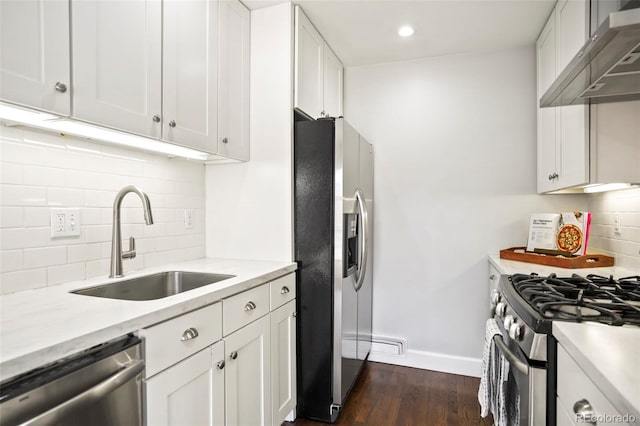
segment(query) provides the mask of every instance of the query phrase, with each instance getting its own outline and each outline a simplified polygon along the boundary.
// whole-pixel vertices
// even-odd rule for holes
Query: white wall
[[[216,257],[290,261],[292,257],[292,61],[293,32],[292,27],[292,7],[289,2],[275,6],[251,11],[251,92],[250,129],[251,147],[249,163],[206,166],[206,236],[207,256]]]
[[[111,241],[112,207],[115,196],[126,185],[138,185],[149,195],[155,224],[144,226],[141,202],[135,194],[128,194],[124,199],[122,211],[122,237],[127,240],[130,235],[136,238],[137,258],[123,261],[125,272],[166,263],[204,257],[204,166],[197,163],[113,147],[97,145],[80,139],[47,134],[22,128],[0,126],[0,189],[1,293],[5,293],[103,276],[107,277],[109,272]],[[50,208],[80,208],[81,232],[80,237],[50,238]],[[184,208],[194,209],[195,218],[194,228],[184,230]],[[128,249],[128,240],[122,247]]]
[[[614,256],[616,265],[627,268],[640,274],[640,188],[589,195],[589,211],[593,212],[589,247],[589,251],[600,252]],[[620,233],[616,233],[614,227],[614,215],[619,215],[621,227]]]
[[[534,212],[579,210],[587,207],[587,196],[536,196],[536,139],[535,60],[533,46],[498,52],[433,58],[346,69],[345,78],[345,118],[375,146],[375,201],[374,334],[408,339],[409,357],[396,362],[438,370],[478,376],[485,324],[488,313],[488,255],[506,247],[526,245],[529,215]]]

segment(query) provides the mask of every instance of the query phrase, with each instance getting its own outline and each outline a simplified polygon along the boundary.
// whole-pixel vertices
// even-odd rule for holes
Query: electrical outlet
[[[192,229],[194,225],[194,210],[192,209],[185,209],[184,212],[184,228],[187,229]]]
[[[621,233],[621,221],[620,216],[617,212],[615,215],[614,213],[614,233],[620,235]]]
[[[80,218],[79,209],[50,209],[51,225],[51,238],[76,236],[80,236]]]

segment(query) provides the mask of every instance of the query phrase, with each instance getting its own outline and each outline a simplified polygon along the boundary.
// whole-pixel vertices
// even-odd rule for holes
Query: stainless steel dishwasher
[[[19,376],[0,385],[0,424],[4,426],[23,425],[99,426],[103,425],[120,426],[142,425],[142,405],[141,382],[145,363],[141,360],[140,339],[133,336],[126,336],[120,339],[94,347],[80,353]]]

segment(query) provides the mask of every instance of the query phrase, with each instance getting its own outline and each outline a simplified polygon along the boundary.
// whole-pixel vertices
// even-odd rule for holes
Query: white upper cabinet
[[[555,182],[552,174],[557,170],[556,163],[559,154],[556,150],[556,108],[538,108],[537,115],[537,186],[538,192],[544,192],[552,190]],[[539,100],[553,82],[557,75],[556,56],[556,32],[555,11],[554,9],[537,42],[537,96]]]
[[[323,88],[324,110],[324,115],[332,117],[338,117],[343,115],[343,66],[338,58],[326,43],[324,45],[324,80]]]
[[[323,110],[323,59],[324,41],[320,34],[302,11],[298,5],[295,9],[295,75],[294,106],[314,118],[320,117]]]
[[[218,60],[218,1],[197,0],[195,1],[165,1],[163,16],[163,69],[162,140],[209,152],[216,152],[218,100],[217,74]]]
[[[0,99],[19,104],[64,115],[69,115],[71,102],[69,31],[69,2],[64,0],[55,1],[41,0],[23,0],[19,1],[0,1]]]
[[[558,108],[559,115],[559,125],[560,133],[559,139],[560,145],[560,166],[557,170],[558,176],[555,181],[557,188],[565,188],[589,183],[589,105],[572,105]],[[589,1],[562,0],[556,5],[558,60],[558,75],[562,72],[584,44],[589,35]]]
[[[72,2],[73,78],[73,116],[80,119],[155,138],[160,137],[161,85],[162,3],[156,0],[124,1],[88,0],[76,0]]]
[[[589,106],[578,105],[552,108],[538,108],[538,157],[537,178],[538,193],[547,192],[585,184],[589,182],[589,127],[588,122]],[[588,5],[587,1],[561,0],[556,5],[537,42],[537,69],[538,101],[582,46],[588,36]]]
[[[327,116],[337,117],[342,115],[343,71],[343,65],[310,21],[302,11],[300,7],[296,5],[295,12],[295,44],[294,107],[313,118],[318,118]]]
[[[218,130],[217,149],[219,154],[224,156],[247,161],[249,157],[250,63],[250,12],[239,0],[220,0],[220,7],[218,99]]]

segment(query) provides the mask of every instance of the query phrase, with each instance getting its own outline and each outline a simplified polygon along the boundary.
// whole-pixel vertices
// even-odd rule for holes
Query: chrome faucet
[[[122,252],[120,210],[123,198],[127,194],[131,192],[136,193],[140,198],[142,202],[144,211],[144,217],[146,225],[153,225],[153,220],[150,202],[148,197],[140,188],[133,186],[127,186],[118,192],[114,201],[113,210],[112,244],[111,255],[110,273],[109,278],[118,278],[124,276],[123,271],[122,258],[131,259],[136,257],[135,244],[135,240],[132,235],[129,240],[129,251]]]

